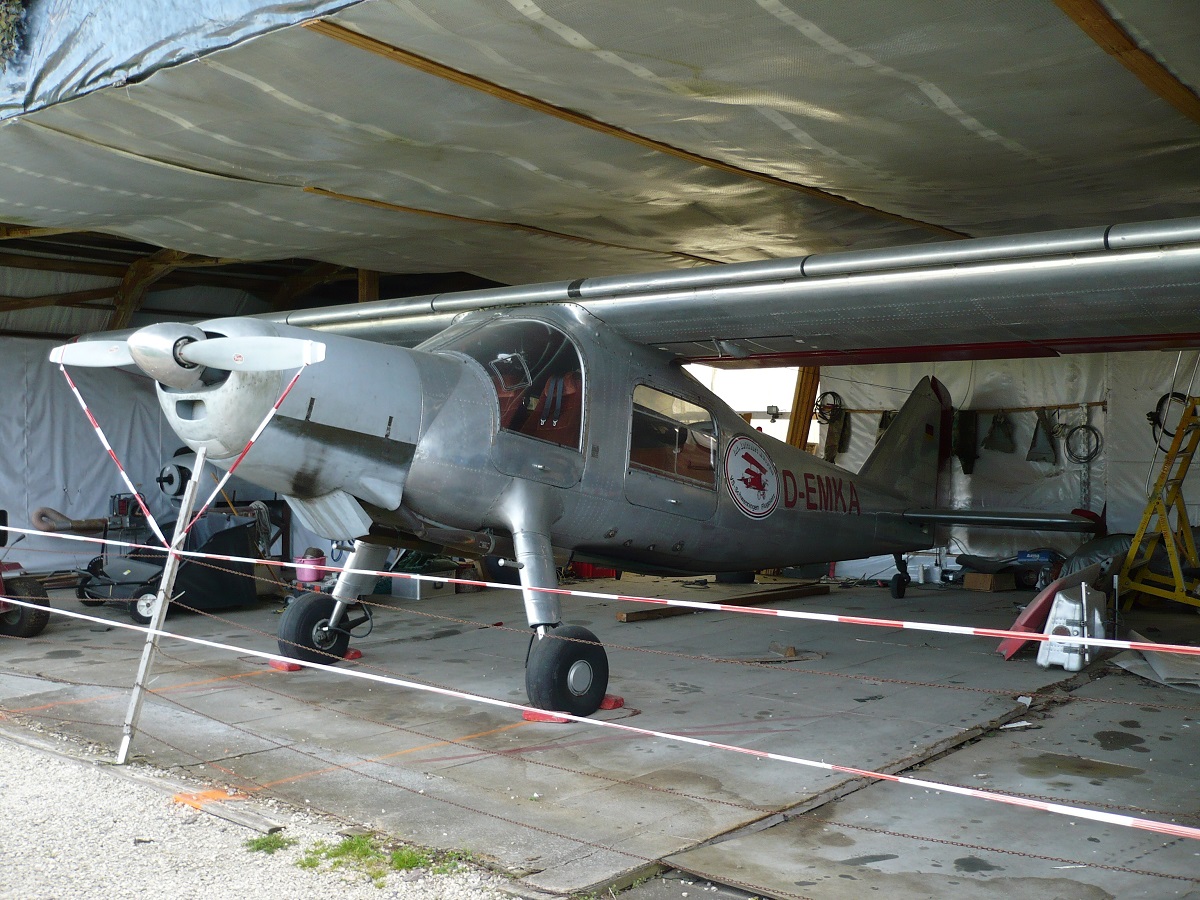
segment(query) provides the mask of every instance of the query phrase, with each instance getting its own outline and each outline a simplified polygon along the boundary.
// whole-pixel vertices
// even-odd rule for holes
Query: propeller
[[[88,341],[63,345],[53,348],[50,352],[49,358],[51,362],[65,365],[89,367],[114,367],[134,364],[126,341],[106,341]]]
[[[233,371],[267,371],[288,369],[322,361],[325,356],[325,344],[316,341],[274,336],[249,336],[233,338],[213,338],[186,344],[177,351],[180,358],[192,364]]]
[[[307,339],[262,335],[208,338],[197,326],[178,323],[158,323],[138,330],[125,341],[87,341],[55,347],[50,353],[50,361],[62,364],[89,367],[114,367],[135,364],[148,375],[163,384],[183,390],[199,384],[204,367],[230,371],[277,371],[321,361],[325,358],[325,344]]]

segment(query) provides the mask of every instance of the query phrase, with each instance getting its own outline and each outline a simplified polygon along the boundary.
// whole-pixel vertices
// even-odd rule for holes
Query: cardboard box
[[[970,572],[964,575],[963,586],[966,590],[985,591],[992,592],[1014,590],[1016,586],[1014,574],[1008,572],[992,574]]]

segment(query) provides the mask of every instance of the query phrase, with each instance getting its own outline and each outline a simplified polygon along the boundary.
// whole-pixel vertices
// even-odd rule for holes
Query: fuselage
[[[635,570],[693,572],[735,571],[866,556],[930,546],[930,535],[896,515],[915,503],[898,484],[905,474],[874,471],[866,479],[758,432],[665,354],[625,341],[578,307],[565,305],[471,313],[415,350],[250,319],[215,320],[200,326],[212,335],[273,334],[325,342],[326,361],[306,368],[238,469],[238,475],[286,497],[305,524],[329,538],[362,538],[374,525],[410,531],[415,520],[434,529],[503,534],[525,529],[544,530],[557,550]],[[170,424],[193,450],[204,444],[213,463],[229,467],[289,382],[292,373],[234,371],[185,392],[159,385],[159,398]]]

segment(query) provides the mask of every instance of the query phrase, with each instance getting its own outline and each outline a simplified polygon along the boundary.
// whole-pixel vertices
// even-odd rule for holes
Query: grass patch
[[[299,867],[310,870],[325,867],[358,872],[378,887],[384,887],[388,874],[424,868],[433,874],[450,874],[472,859],[470,854],[462,851],[430,851],[401,844],[378,835],[360,835],[344,838],[336,843],[321,841],[305,852],[297,863]]]
[[[297,842],[295,838],[285,837],[280,831],[245,840],[245,847],[252,852],[261,852],[269,855],[293,845]]]
[[[431,860],[427,854],[420,850],[407,847],[402,847],[390,852],[390,867],[396,871],[405,871],[418,868],[424,868],[430,866]]]

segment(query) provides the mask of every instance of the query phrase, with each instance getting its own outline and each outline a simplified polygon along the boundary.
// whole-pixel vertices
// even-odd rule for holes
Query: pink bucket
[[[303,582],[316,582],[323,579],[325,573],[314,567],[325,566],[326,562],[325,556],[317,556],[315,557],[299,557],[295,559],[297,565],[296,574],[297,580]]]

